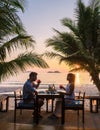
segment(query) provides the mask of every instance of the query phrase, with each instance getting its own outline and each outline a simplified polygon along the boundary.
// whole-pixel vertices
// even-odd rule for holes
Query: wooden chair
[[[19,109],[20,110],[20,114],[22,114],[22,110],[24,109],[31,110],[35,110],[35,104],[33,103],[27,103],[23,101],[22,93],[21,89],[18,89],[14,91],[15,102],[14,113],[14,123],[16,123],[16,110]]]
[[[78,114],[79,117],[79,112],[81,109],[82,113],[82,121],[84,125],[84,104],[85,92],[81,93],[83,92],[79,92],[79,97],[78,95],[74,102],[75,103],[71,104],[65,105],[65,111],[68,110],[77,110]],[[63,115],[65,116],[65,114]],[[65,117],[63,118],[65,119]]]

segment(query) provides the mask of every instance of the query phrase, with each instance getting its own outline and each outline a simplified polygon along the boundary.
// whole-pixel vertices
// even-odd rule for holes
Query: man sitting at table
[[[38,88],[41,82],[39,79],[37,82],[37,84],[33,83],[37,80],[37,73],[36,72],[32,72],[29,74],[29,78],[25,83],[23,87],[23,98],[25,103],[34,103],[35,101],[35,97],[37,96],[35,96],[37,93],[36,89]],[[41,107],[44,103],[42,99],[37,100],[40,101],[38,103],[39,107],[39,111]],[[42,117],[39,113],[39,117],[41,118]],[[33,116],[35,113],[34,111]]]

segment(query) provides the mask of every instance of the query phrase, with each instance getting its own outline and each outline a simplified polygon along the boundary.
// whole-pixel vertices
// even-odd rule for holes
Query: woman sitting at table
[[[74,92],[75,80],[75,75],[72,73],[68,73],[67,77],[68,83],[66,86],[66,88],[61,85],[59,86],[61,90],[62,89],[65,90],[66,94],[65,92],[65,105],[71,104],[70,105],[74,103],[75,96]],[[55,118],[61,117],[61,102],[62,104],[61,100],[58,100],[56,101],[55,110],[52,115],[51,115],[47,118],[53,119],[57,119]]]

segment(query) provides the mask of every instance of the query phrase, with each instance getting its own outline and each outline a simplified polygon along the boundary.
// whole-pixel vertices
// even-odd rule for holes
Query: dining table
[[[100,96],[98,95],[93,95],[95,96],[92,95],[90,96],[85,96],[85,98],[90,100],[90,112],[93,113],[98,113],[99,109],[100,101]]]
[[[43,93],[38,93],[36,96],[36,124],[39,124],[39,117],[38,119],[39,115],[39,109],[38,100],[42,98],[48,100],[49,99],[53,100],[57,99],[61,99],[62,101],[62,103],[61,108],[62,106],[61,113],[61,124],[64,124],[64,108],[65,104],[64,99],[64,94],[56,93],[58,92],[54,93],[53,92],[49,93],[51,92],[47,93],[49,92],[45,92]]]

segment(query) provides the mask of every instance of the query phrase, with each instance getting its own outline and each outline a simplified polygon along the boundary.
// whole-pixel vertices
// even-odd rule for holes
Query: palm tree
[[[61,23],[71,31],[63,32],[59,32],[58,30],[54,29],[55,32],[56,30],[57,35],[47,40],[46,46],[48,47],[50,46],[55,51],[51,52],[46,52],[45,55],[51,58],[55,58],[56,56],[59,60],[59,63],[64,62],[70,66],[72,67],[71,70],[72,71],[83,70],[87,71],[90,75],[92,80],[97,87],[100,92],[100,81],[99,77],[100,69],[100,1],[98,0],[90,0],[90,2],[88,6],[84,6],[86,5],[81,1],[83,0],[78,0],[77,3],[77,7],[75,11],[75,21],[71,20],[70,18],[66,18],[62,19]],[[78,64],[78,68],[77,66]]]
[[[29,66],[35,66],[44,68],[48,67],[47,63],[43,60],[41,56],[34,52],[33,53],[34,48],[34,44],[32,44],[36,42],[32,39],[32,37],[28,35],[24,28],[22,23],[17,13],[20,8],[23,12],[24,10],[24,4],[25,0],[21,1],[23,0],[0,0],[0,81],[3,80],[9,76],[16,74],[20,71],[25,71],[25,69]],[[18,56],[17,54],[18,52]]]

